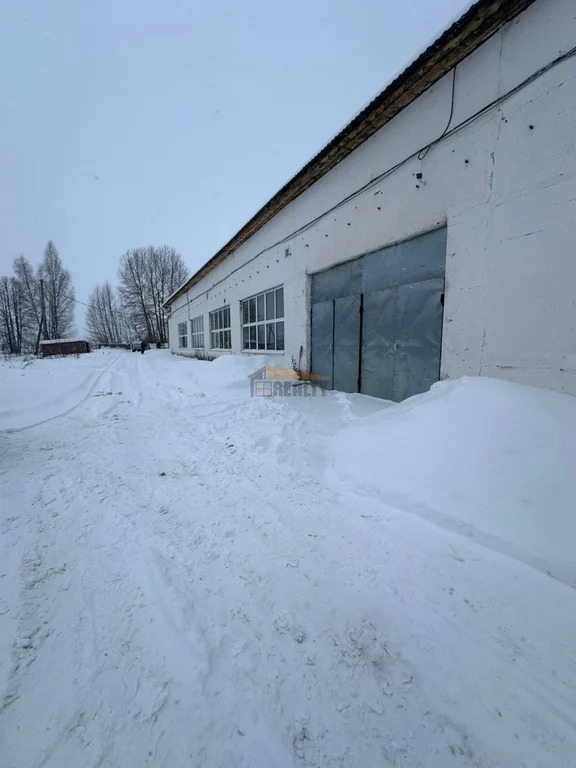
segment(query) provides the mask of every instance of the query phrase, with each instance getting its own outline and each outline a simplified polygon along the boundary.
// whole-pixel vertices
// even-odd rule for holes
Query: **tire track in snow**
[[[77,419],[58,428],[66,438],[50,456],[39,494],[29,500],[32,549],[24,556],[21,619],[14,646],[12,673],[0,718],[0,747],[3,742],[7,760],[17,755],[25,762],[9,762],[16,768],[25,768],[33,762],[22,756],[38,753],[32,764],[55,768],[65,765],[102,766],[122,764],[156,766],[154,755],[160,737],[155,732],[147,738],[168,698],[166,678],[148,647],[141,612],[144,596],[126,554],[126,545],[133,540],[138,508],[121,509],[128,502],[119,469],[101,449],[104,442],[115,451],[125,438],[126,428],[95,400],[95,406],[79,411]],[[127,386],[130,380],[124,356],[105,367],[91,387],[92,392],[107,374],[106,389],[123,389],[140,400],[140,393]],[[38,702],[31,696],[30,683],[57,675],[60,688],[55,691],[45,715],[33,711]],[[28,718],[45,720],[41,738],[27,741],[14,736],[31,700],[33,706]],[[122,741],[120,722],[127,714],[132,720],[136,736],[127,752],[135,758],[117,761],[116,744]],[[63,552],[71,554],[66,576],[52,572]],[[139,420],[131,400],[121,400],[114,405]],[[45,636],[35,636],[27,627],[35,622],[43,625]],[[58,512],[53,519],[51,503],[57,499]],[[107,501],[116,492],[120,503]],[[65,655],[58,652],[59,645],[68,649]]]
[[[16,427],[0,430],[0,433],[11,434],[23,432],[37,427],[66,416],[74,411],[78,408],[90,397],[105,374],[112,368],[118,365],[120,358],[115,358],[102,370],[98,374],[88,390],[76,404],[62,412],[54,415],[50,417],[31,424],[20,427]]]

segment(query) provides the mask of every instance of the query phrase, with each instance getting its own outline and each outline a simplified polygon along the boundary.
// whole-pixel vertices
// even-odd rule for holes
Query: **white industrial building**
[[[576,0],[479,0],[396,79],[287,184],[255,216],[166,302],[171,350],[181,354],[270,354],[271,365],[301,368],[327,377],[330,387],[399,400],[428,388],[435,380],[466,375],[493,376],[576,394]]]

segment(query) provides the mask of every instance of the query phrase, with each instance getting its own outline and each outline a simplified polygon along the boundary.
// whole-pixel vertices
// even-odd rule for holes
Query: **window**
[[[181,348],[187,348],[188,344],[187,322],[182,322],[178,324],[178,328],[179,346]]]
[[[228,306],[210,313],[209,317],[210,323],[210,347],[213,349],[231,349],[231,334],[230,307]]]
[[[191,320],[191,347],[194,349],[203,349],[205,345],[204,342],[204,331],[203,316],[201,315]]]
[[[278,288],[241,301],[242,321],[242,338],[244,350],[284,350],[284,302],[283,287]]]

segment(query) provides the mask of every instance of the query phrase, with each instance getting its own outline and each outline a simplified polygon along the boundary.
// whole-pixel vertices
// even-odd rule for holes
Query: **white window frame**
[[[190,320],[191,328],[191,349],[205,349],[204,324],[203,322],[204,318],[202,314]]]
[[[241,300],[240,305],[242,336],[242,350],[246,352],[285,352],[285,320],[284,287],[281,285]]]
[[[228,305],[209,313],[210,343],[210,348],[214,350],[231,350],[231,319],[230,306]]]
[[[187,320],[179,323],[177,328],[178,332],[178,336],[179,348],[188,348],[188,325]]]

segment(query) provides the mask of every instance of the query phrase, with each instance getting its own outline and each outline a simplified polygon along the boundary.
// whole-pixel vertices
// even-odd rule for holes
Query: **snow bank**
[[[233,400],[249,398],[251,393],[250,375],[271,363],[270,357],[261,355],[224,355],[211,362],[182,356],[176,356],[165,350],[153,350],[145,355],[146,369],[153,371],[156,382],[172,389],[177,388],[183,395],[194,397],[206,396],[210,399]]]
[[[576,539],[576,397],[490,379],[464,379],[436,384],[429,393],[415,397],[358,422],[342,431],[334,441],[333,466],[340,480],[352,483],[356,490],[467,535],[488,546],[521,560],[575,586],[574,546]]]
[[[259,355],[227,355],[219,357],[208,365],[204,365],[197,373],[198,381],[207,388],[243,388],[249,396],[250,392],[249,376],[264,367],[271,364],[270,357]]]

